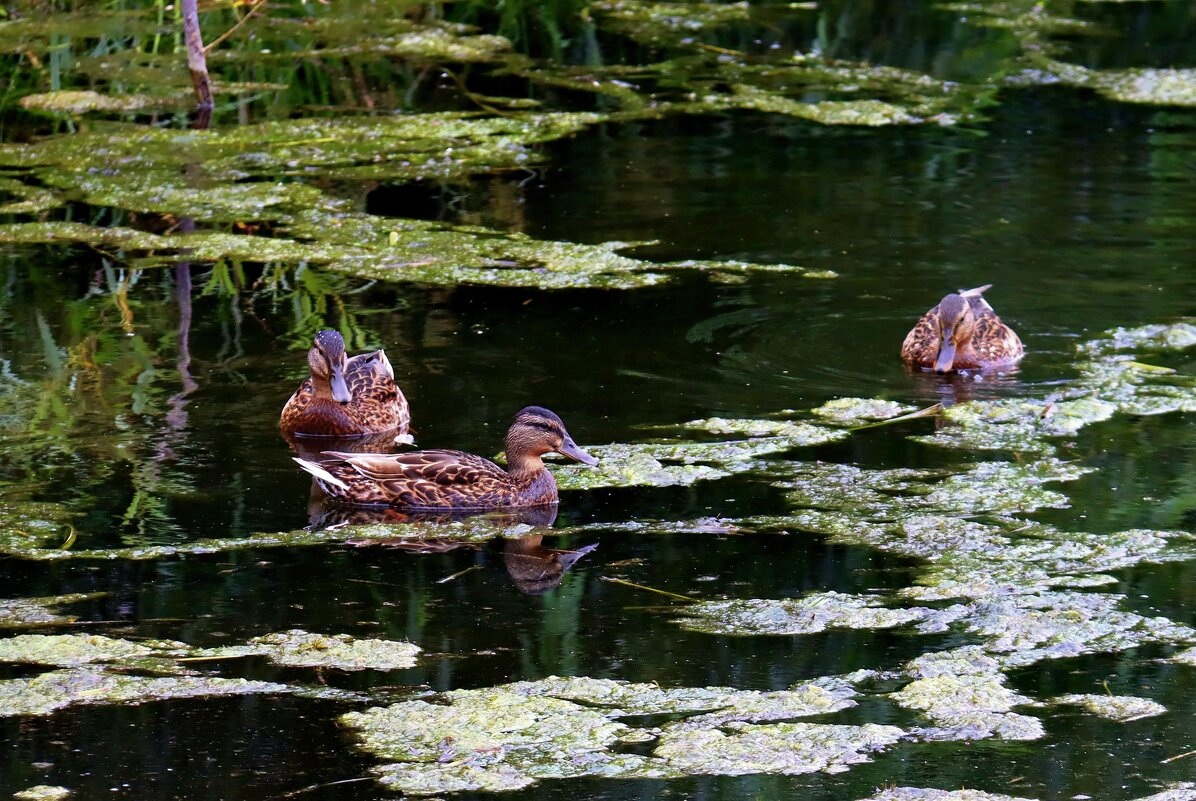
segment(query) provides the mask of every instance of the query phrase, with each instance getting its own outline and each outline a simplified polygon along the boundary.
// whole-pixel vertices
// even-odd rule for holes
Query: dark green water
[[[731,258],[835,270],[835,281],[760,274],[730,285],[691,275],[665,287],[622,292],[387,286],[336,278],[342,303],[313,313],[326,325],[360,324],[370,345],[384,345],[411,403],[417,444],[494,454],[511,413],[533,402],[557,410],[580,445],[644,439],[646,427],[711,416],[753,417],[845,396],[880,397],[919,405],[979,397],[1042,397],[1073,374],[1074,342],[1110,327],[1172,321],[1196,313],[1196,112],[1124,106],[1064,88],[1010,92],[988,123],[963,129],[843,130],[752,114],[601,127],[550,147],[544,169],[446,187],[342,185],[337,190],[374,214],[478,223],[571,242],[654,241],[635,252],[652,259]],[[892,666],[966,638],[893,631],[836,631],[798,637],[724,637],[684,631],[651,606],[659,598],[600,580],[608,575],[695,597],[785,598],[823,589],[853,592],[908,586],[918,562],[808,534],[643,536],[610,530],[557,545],[599,544],[549,593],[527,596],[508,577],[501,542],[436,554],[346,544],[149,560],[45,563],[0,559],[4,598],[101,591],[105,597],[71,606],[93,633],[221,645],[288,628],[413,640],[428,653],[413,670],[319,674],[331,687],[472,688],[557,674],[744,689],[782,689],[804,678]],[[248,285],[231,294],[210,284],[212,265],[192,264],[191,393],[178,369],[176,271],[131,272],[82,247],[9,247],[0,257],[0,369],[41,388],[37,405],[0,437],[2,491],[69,504],[89,548],[171,543],[307,526],[309,484],[274,427],[282,404],[303,374],[303,341],[314,317],[296,311],[302,299],[253,290],[264,268],[246,267]],[[1121,724],[1070,711],[1043,711],[1044,741],[901,744],[842,775],[712,777],[667,781],[545,781],[511,798],[862,798],[881,785],[965,787],[1037,798],[1138,799],[1163,781],[1192,779],[1194,760],[1160,761],[1196,747],[1196,673],[1158,660],[1167,648],[1044,661],[1010,675],[1013,688],[1039,699],[1069,691],[1144,695],[1165,704],[1167,715]],[[319,784],[302,798],[374,798],[385,794],[370,782],[333,783],[366,776],[373,763],[335,722],[347,705],[268,696],[69,709],[46,717],[0,719],[0,796],[40,782],[71,787],[79,798],[267,799]],[[1196,442],[1190,414],[1113,418],[1061,443],[1061,455],[1101,470],[1060,488],[1072,506],[1034,515],[1058,526],[1101,533],[1136,527],[1196,530]],[[951,383],[905,372],[896,355],[909,325],[946,291],[991,283],[990,301],[1023,337],[1029,354],[1016,377]],[[563,495],[556,525],[781,513],[785,503],[768,483],[748,475],[681,488],[601,490]],[[933,430],[934,422],[916,419],[794,455],[867,467],[956,466],[975,455],[923,447],[905,437]],[[1109,590],[1126,594],[1128,608],[1196,626],[1196,565],[1186,562],[1121,570]],[[312,675],[253,659],[231,662],[221,675],[311,681]],[[907,724],[910,714],[872,698],[834,722]],[[126,279],[134,332],[124,332],[115,287]],[[1180,355],[1167,364],[1191,375],[1194,358]],[[33,674],[27,668],[3,667],[1,679]]]

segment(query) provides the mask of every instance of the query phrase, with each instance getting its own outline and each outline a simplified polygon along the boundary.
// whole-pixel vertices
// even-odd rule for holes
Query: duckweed
[[[683,608],[677,622],[685,628],[712,634],[733,635],[790,635],[814,633],[830,628],[879,629],[896,627],[922,620],[927,610],[913,608],[895,609],[883,606],[883,599],[876,596],[849,595],[832,591],[814,594],[798,599],[768,600],[757,599],[702,602]]]
[[[15,792],[12,797],[18,801],[63,801],[72,795],[72,791],[66,787],[46,785],[37,785],[26,789]]]
[[[251,680],[192,676],[149,677],[117,674],[95,667],[81,667],[44,673],[32,678],[0,680],[0,717],[50,714],[67,706],[105,704],[139,704],[154,701],[201,697],[292,692],[286,685]]]
[[[333,635],[320,635],[298,630],[292,630],[252,638],[247,645],[210,649],[197,654],[214,657],[264,655],[273,663],[291,667],[329,667],[344,670],[393,670],[413,667],[421,650],[416,644],[376,639],[358,639],[345,634]]]
[[[82,634],[42,635],[26,634],[0,639],[0,662],[35,664],[59,667],[74,667],[95,663],[119,663],[126,666],[169,670],[173,667],[163,660],[188,653],[191,649],[183,643],[151,640],[135,642],[98,635]]]
[[[417,795],[464,790],[514,790],[542,779],[590,776],[637,778],[716,773],[731,775],[760,772],[802,773],[820,770],[835,772],[866,759],[868,753],[896,742],[905,733],[897,727],[748,722],[782,720],[835,711],[852,705],[850,682],[831,680],[807,683],[790,691],[754,692],[715,688],[664,688],[593,679],[553,677],[540,681],[445,693],[442,702],[410,701],[342,716],[341,721],[356,731],[363,748],[384,760],[394,760],[376,769],[380,781],[390,788]],[[632,727],[611,719],[618,717],[694,713],[661,729]],[[620,743],[656,743],[648,756],[619,752]]]
[[[1132,696],[1121,696],[1094,694],[1068,694],[1051,699],[1052,703],[1079,706],[1094,715],[1115,721],[1122,722],[1160,715],[1166,712],[1166,707],[1150,699]]]
[[[68,623],[75,621],[77,617],[58,614],[56,609],[60,606],[100,597],[103,593],[78,593],[58,596],[12,599],[0,599],[0,628],[21,628]]]

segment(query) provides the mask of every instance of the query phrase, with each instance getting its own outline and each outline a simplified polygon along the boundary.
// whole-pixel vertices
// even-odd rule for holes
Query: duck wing
[[[937,304],[924,314],[906,336],[901,349],[901,357],[905,363],[919,366],[932,366],[937,358],[940,343],[941,315],[940,308]]]
[[[970,351],[978,365],[985,366],[1016,362],[1024,355],[1024,346],[1017,334],[1006,324],[1000,318],[992,307],[980,294],[990,286],[986,286],[977,289],[959,293],[967,299],[975,322],[975,328],[971,337]]]
[[[359,401],[393,402],[398,396],[398,389],[394,379],[393,369],[383,350],[372,351],[348,358],[345,373],[345,378],[354,399]]]

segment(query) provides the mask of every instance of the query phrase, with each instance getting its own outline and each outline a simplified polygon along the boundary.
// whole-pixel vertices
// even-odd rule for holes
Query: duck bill
[[[571,438],[567,437],[556,451],[567,457],[583,464],[592,466],[598,464],[598,460],[577,446]]]
[[[339,403],[346,404],[353,400],[345,380],[342,368],[339,366],[332,366],[330,385],[333,399]]]
[[[936,360],[934,369],[938,374],[950,372],[953,368],[956,353],[956,346],[952,339],[948,337],[943,340]]]

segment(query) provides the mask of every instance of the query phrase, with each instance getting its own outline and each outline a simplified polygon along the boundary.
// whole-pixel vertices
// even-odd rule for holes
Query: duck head
[[[936,373],[947,373],[953,370],[957,351],[971,339],[976,324],[968,300],[960,294],[953,293],[945,296],[938,305],[939,348],[934,367]]]
[[[554,451],[585,465],[596,465],[598,460],[577,446],[556,414],[542,407],[530,406],[519,411],[506,434],[505,447],[508,464],[512,472],[519,473],[537,471],[543,467],[541,456]]]
[[[347,361],[344,341],[340,333],[333,330],[322,330],[316,334],[308,356],[309,367],[317,395],[330,396],[338,403],[346,404],[353,400],[344,377]]]

